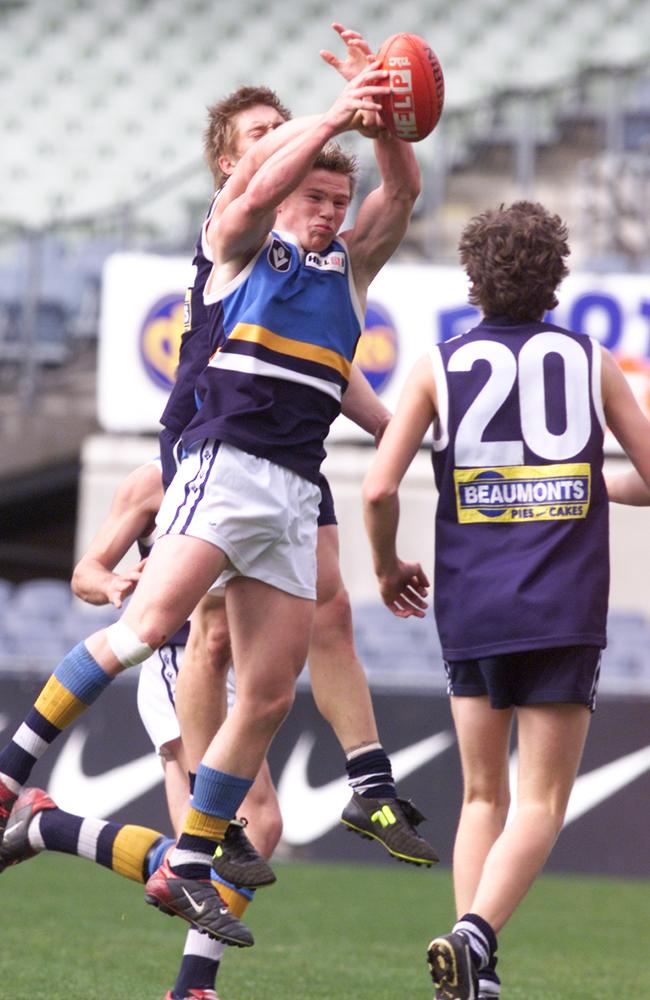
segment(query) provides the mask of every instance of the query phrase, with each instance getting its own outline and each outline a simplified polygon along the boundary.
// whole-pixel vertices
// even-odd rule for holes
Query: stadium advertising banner
[[[550,871],[647,877],[650,816],[650,739],[647,722],[650,703],[647,697],[601,699],[591,728],[584,757],[568,809],[565,826],[547,866]],[[49,791],[59,805],[73,813],[139,824],[170,833],[161,762],[153,752],[136,710],[136,683],[125,677],[113,684],[96,704],[54,744],[51,751],[37,764],[31,781]],[[338,821],[350,794],[344,775],[344,756],[331,730],[319,714],[309,690],[299,690],[293,710],[271,745],[269,761],[283,816],[284,830],[280,851],[294,858],[394,864],[381,847],[350,834]],[[421,830],[435,847],[444,866],[450,866],[461,795],[461,772],[447,696],[441,692],[375,692],[372,696],[378,723],[402,796],[412,798],[427,819]],[[42,679],[0,676],[0,732],[13,733],[41,686]]]
[[[112,255],[105,265],[102,292],[98,384],[98,419],[106,432],[158,433],[158,420],[173,382],[182,330],[184,293],[190,277],[187,259],[128,253]],[[401,386],[414,361],[433,344],[461,334],[475,323],[480,313],[467,303],[467,282],[461,268],[393,263],[382,270],[370,288],[365,329],[359,344],[356,360],[386,405],[394,410]],[[650,417],[650,294],[647,275],[575,273],[560,288],[560,305],[548,319],[568,328],[594,336],[616,355],[643,407]],[[361,441],[366,435],[342,416],[335,422],[329,440]]]

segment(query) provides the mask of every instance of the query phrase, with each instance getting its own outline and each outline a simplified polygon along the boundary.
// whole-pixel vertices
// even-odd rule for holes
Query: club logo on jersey
[[[154,303],[148,311],[141,328],[139,340],[141,357],[148,376],[160,388],[169,390],[174,384],[183,329],[185,304],[183,294],[166,295]]]
[[[394,321],[389,313],[384,307],[374,303],[368,303],[365,316],[365,324],[355,352],[354,361],[361,369],[375,392],[380,393],[387,385],[395,372],[398,356],[398,336]]]
[[[308,252],[305,257],[305,265],[322,271],[330,271],[345,274],[346,268],[346,258],[345,253],[338,251],[332,251],[324,256],[315,252]]]
[[[586,518],[589,509],[591,492],[591,469],[588,463],[566,464],[542,466],[514,466],[490,469],[454,469],[458,522],[465,523],[554,521]]]
[[[267,258],[272,268],[279,272],[285,272],[289,270],[291,263],[291,254],[289,249],[277,238],[273,238],[267,254]]]

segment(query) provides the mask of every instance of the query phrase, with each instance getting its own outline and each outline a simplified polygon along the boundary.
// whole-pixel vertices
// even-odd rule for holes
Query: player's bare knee
[[[225,620],[220,619],[208,625],[204,633],[204,655],[214,670],[219,673],[227,671],[232,663],[232,654],[229,631]]]
[[[278,810],[269,810],[264,813],[263,824],[262,822],[259,837],[261,844],[257,849],[266,857],[271,857],[281,837],[283,828],[282,819]]]
[[[282,723],[290,711],[294,701],[294,691],[293,689],[275,693],[257,692],[253,698],[247,700],[246,707],[247,718],[255,720],[255,725],[267,727],[277,727]],[[243,701],[238,692],[237,699]]]
[[[162,644],[162,640],[155,642],[151,634],[147,634],[145,630],[135,631],[121,620],[108,627],[105,631],[105,636],[107,643],[120,665],[124,668],[140,664],[150,657],[155,649]]]
[[[327,599],[316,603],[312,640],[320,641],[319,637],[327,635],[327,641],[331,641],[332,637],[339,636],[341,641],[352,642],[353,632],[351,607],[348,592],[342,584]]]

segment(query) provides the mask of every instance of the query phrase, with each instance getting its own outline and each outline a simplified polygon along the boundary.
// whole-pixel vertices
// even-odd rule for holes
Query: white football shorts
[[[158,754],[164,746],[180,737],[180,730],[175,711],[175,692],[177,675],[180,668],[185,647],[167,644],[159,648],[153,655],[143,662],[140,670],[137,693],[137,706],[143,724]]]
[[[141,665],[137,693],[137,706],[143,724],[153,744],[157,754],[164,756],[165,746],[180,737],[180,729],[175,710],[175,692],[177,675],[182,663],[185,647],[180,645],[168,645],[163,646]],[[232,709],[235,699],[235,679],[234,670],[231,666],[227,676],[227,702],[228,712]]]
[[[219,547],[232,563],[214,583],[219,587],[238,575],[254,578],[295,596],[316,600],[316,556],[317,524],[320,488],[288,469],[224,443],[207,440],[196,444],[182,459],[178,471],[166,493],[157,518],[159,533],[184,534],[201,538]]]

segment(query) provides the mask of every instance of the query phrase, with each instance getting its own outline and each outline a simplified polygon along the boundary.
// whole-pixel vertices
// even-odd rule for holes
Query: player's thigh
[[[335,523],[318,527],[316,556],[317,560],[317,605],[321,606],[332,600],[344,587],[340,571],[339,554],[339,543],[338,528]]]
[[[139,627],[146,626],[164,631],[163,641],[185,622],[202,596],[227,563],[226,555],[213,544],[202,539],[185,535],[165,535],[157,540],[144,568],[143,574],[123,616],[123,620],[139,633]]]
[[[493,709],[490,705],[487,695],[479,696],[451,696],[450,702],[460,753],[466,796],[492,800],[502,798],[508,791],[508,759],[513,716],[513,709]]]
[[[571,703],[548,703],[539,705],[520,706],[517,710],[518,738],[518,800],[520,804],[524,802],[541,802],[559,816],[563,816],[581,759],[592,714],[586,705]]]
[[[305,663],[313,618],[314,601],[296,596],[249,577],[237,577],[229,582],[226,595],[226,603],[231,635],[236,680],[237,702],[245,698],[263,698],[292,685]]]
[[[230,645],[230,637],[225,604],[225,594],[206,593],[201,599],[192,613],[186,657],[188,661],[212,667],[218,671],[224,671],[229,667],[232,657]]]

